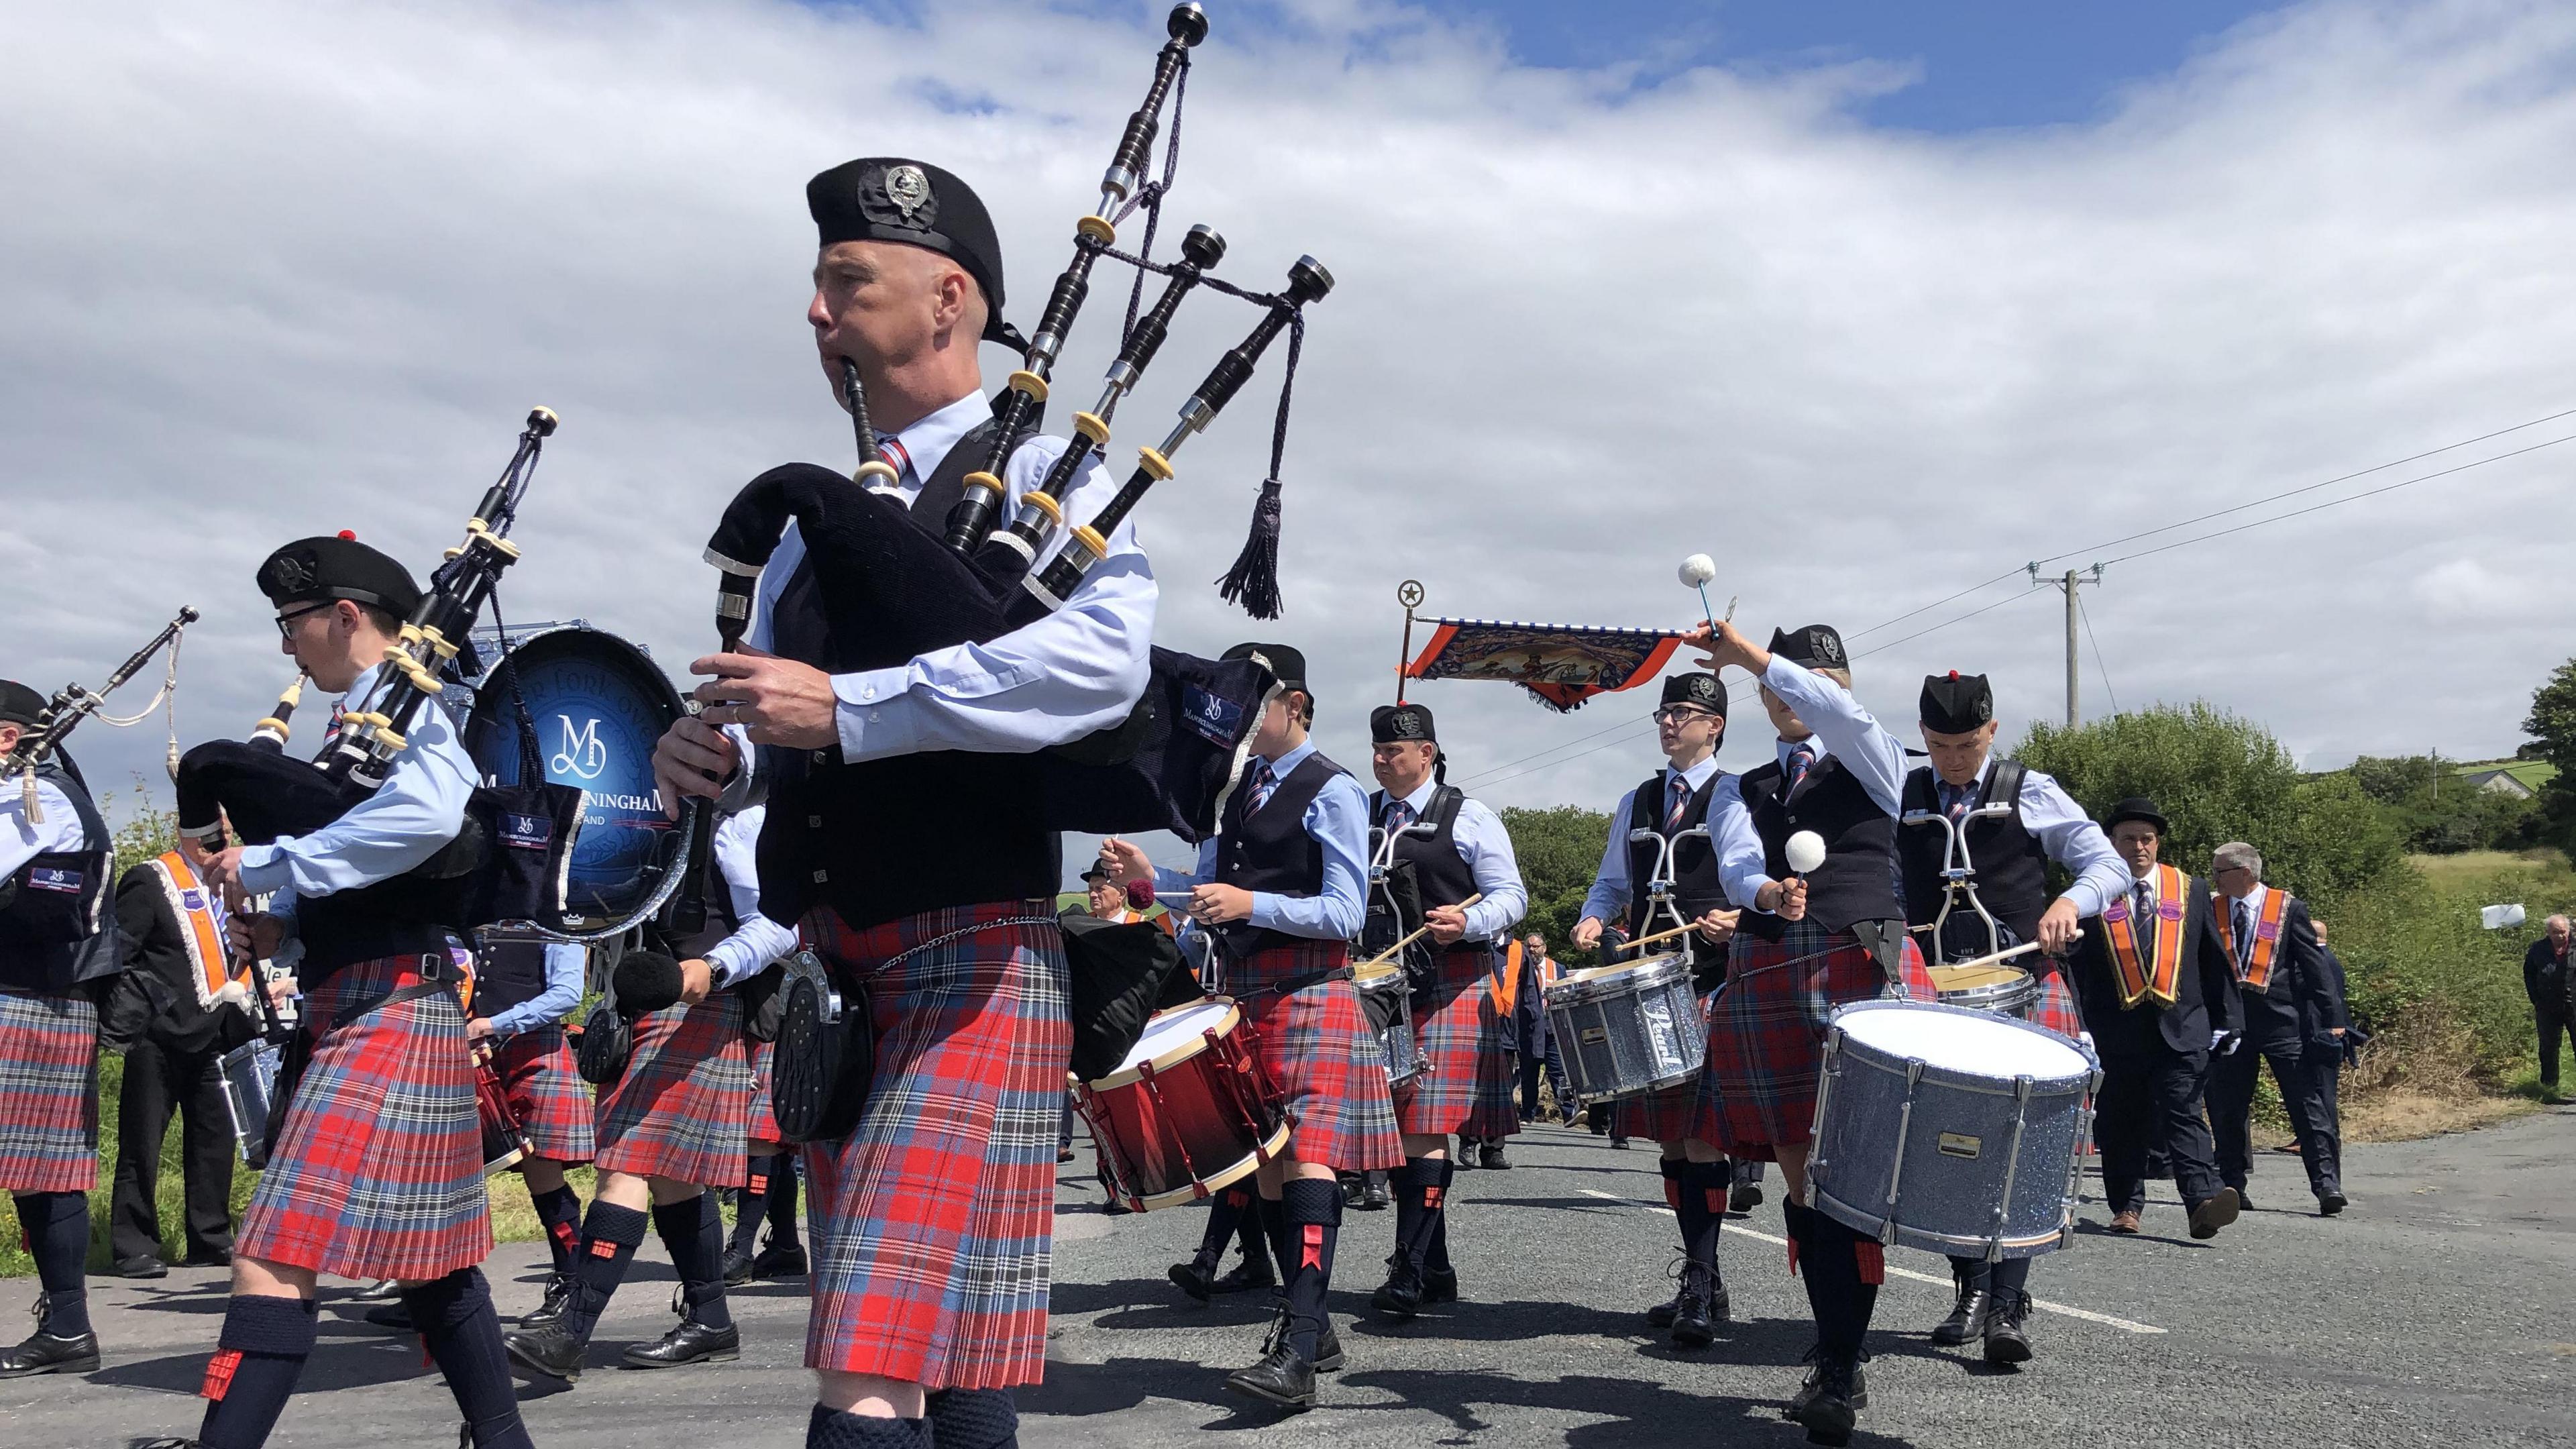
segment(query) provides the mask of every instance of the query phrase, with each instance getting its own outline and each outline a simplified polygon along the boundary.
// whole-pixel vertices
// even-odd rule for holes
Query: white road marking
[[[2168,1329],[2033,1297],[2032,1305],[2043,1311],[2096,1323],[2139,1335],[2163,1335]],[[1580,1190],[1584,1195],[1602,1200],[1643,1207],[1666,1216],[1675,1216],[1672,1209],[1663,1205],[1625,1198],[1613,1193],[1589,1188]],[[1926,1274],[1890,1263],[1884,1266],[1887,1274],[1948,1289],[1952,1287],[1952,1279]],[[1730,1225],[1725,1231],[1751,1237],[1775,1245],[1787,1247],[1786,1239],[1740,1225]]]

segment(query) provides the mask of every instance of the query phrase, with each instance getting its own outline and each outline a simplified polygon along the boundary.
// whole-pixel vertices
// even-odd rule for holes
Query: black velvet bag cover
[[[1149,1019],[1163,1004],[1167,984],[1174,975],[1189,977],[1179,946],[1162,926],[1150,920],[1117,925],[1086,914],[1068,913],[1061,919],[1069,972],[1069,1000],[1073,1034],[1070,1066],[1077,1079],[1090,1082],[1114,1073],[1141,1038]]]

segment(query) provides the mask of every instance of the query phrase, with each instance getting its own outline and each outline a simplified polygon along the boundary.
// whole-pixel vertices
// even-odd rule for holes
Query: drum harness
[[[1999,953],[2005,948],[2005,930],[1983,904],[1976,890],[1974,869],[1966,838],[1966,825],[1976,820],[2008,818],[2015,813],[2024,768],[2015,760],[1998,761],[1988,793],[1991,798],[1955,821],[1939,810],[1916,810],[1902,815],[1900,823],[1907,826],[1940,825],[1945,835],[1943,879],[1945,886],[1942,906],[1931,925],[1921,929],[1929,934],[1936,956],[1944,950],[1946,923],[1962,894],[1984,925],[1988,941],[1987,956]]]

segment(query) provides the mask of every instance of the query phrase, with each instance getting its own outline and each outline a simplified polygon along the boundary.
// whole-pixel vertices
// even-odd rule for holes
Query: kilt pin
[[[1297,1160],[1351,1172],[1400,1167],[1404,1159],[1380,1041],[1371,1031],[1355,987],[1348,979],[1333,979],[1291,991],[1274,989],[1291,980],[1341,968],[1348,960],[1343,942],[1315,940],[1266,947],[1225,965],[1225,981],[1252,1031],[1257,1059],[1280,1095],[1293,1132],[1289,1151]]]
[[[600,1169],[718,1187],[742,1188],[748,1179],[746,1121],[752,1085],[738,996],[720,991],[694,1006],[676,1005],[649,1014],[634,1023],[632,1057],[620,1079],[602,1087],[597,1100],[594,1163]]]
[[[418,964],[445,958],[404,955],[357,962],[332,973],[306,1000],[308,1015],[318,1036],[287,1113],[278,1143],[243,1216],[235,1254],[346,1278],[434,1279],[481,1262],[493,1247],[482,1164],[481,1140],[465,1017],[452,990],[386,1006],[341,1025],[343,1010],[420,981]]]
[[[1514,1100],[1505,1032],[1507,1024],[1496,1011],[1491,948],[1458,946],[1443,949],[1438,956],[1439,975],[1426,1010],[1417,994],[1414,1032],[1430,1068],[1394,1092],[1394,1106],[1401,1133],[1420,1135],[1458,1134],[1489,1139],[1518,1133],[1520,1124]]]
[[[938,909],[858,930],[827,908],[813,911],[801,922],[805,938],[845,987],[863,980],[877,1036],[874,1077],[859,1124],[847,1138],[804,1145],[812,1261],[807,1367],[916,1381],[929,1389],[996,1389],[1043,1379],[1058,1129],[1071,1047],[1066,961],[1052,902],[1013,900]]]
[[[1811,1140],[1823,1040],[1830,1015],[1837,1006],[1893,994],[1931,1002],[1936,995],[1913,940],[1902,943],[1901,987],[1892,987],[1874,957],[1848,932],[1830,932],[1812,920],[1789,921],[1783,939],[1774,943],[1744,931],[1732,940],[1728,981],[1711,1003],[1707,1058],[1698,1087],[1698,1119],[1693,1132],[1738,1160],[1775,1161],[1777,1145],[1801,1145]]]
[[[565,1031],[555,1024],[520,1032],[503,1041],[493,1055],[493,1065],[507,1101],[530,1142],[534,1157],[565,1163],[588,1162],[594,1151],[594,1098],[589,1084],[579,1075],[576,1058]]]
[[[10,1193],[89,1192],[96,1184],[99,1106],[95,1064],[98,1015],[86,995],[0,991],[0,1190]]]

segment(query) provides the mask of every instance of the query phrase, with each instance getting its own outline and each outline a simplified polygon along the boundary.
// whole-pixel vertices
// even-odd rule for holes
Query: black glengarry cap
[[[1986,675],[1963,676],[1955,670],[1943,675],[1926,676],[1919,698],[1919,719],[1924,729],[1941,734],[1968,734],[1994,719],[1993,693]]]
[[[847,162],[812,177],[806,188],[809,213],[818,228],[818,249],[846,241],[874,240],[925,247],[955,260],[982,288],[989,312],[983,339],[1025,350],[1027,342],[1003,320],[1004,280],[1002,255],[993,221],[981,200],[963,180],[943,168],[902,157],[865,157]]]

